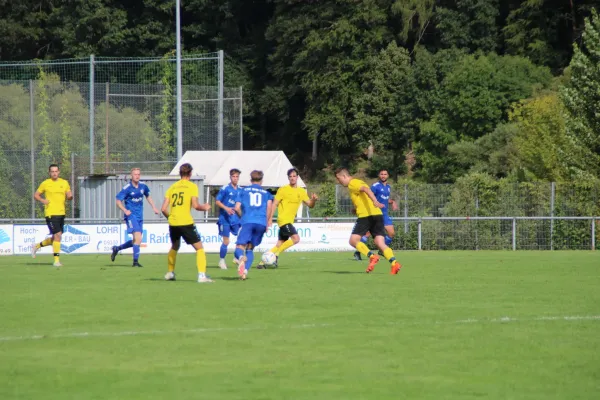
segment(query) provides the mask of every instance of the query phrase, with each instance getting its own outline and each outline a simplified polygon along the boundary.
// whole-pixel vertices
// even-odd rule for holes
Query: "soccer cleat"
[[[60,267],[64,266],[59,262],[61,261],[55,261],[53,264],[54,267]]]
[[[225,260],[221,259],[218,264],[218,267],[223,270],[227,270],[228,268],[226,263]]]
[[[355,251],[354,254],[354,258],[356,261],[360,261],[362,260],[361,255],[361,253],[359,251]]]
[[[276,256],[276,260],[274,264],[271,266],[274,268],[278,268],[278,262],[279,256]]]
[[[117,246],[113,246],[112,248],[112,252],[110,258],[112,262],[114,262],[117,255],[119,251]]]
[[[168,281],[175,281],[176,279],[175,273],[173,272],[167,272],[165,275],[164,279]]]
[[[37,250],[37,245],[33,244],[35,245],[32,245],[31,255],[34,259],[36,258],[36,254],[38,249]]]
[[[369,273],[373,271],[376,264],[379,262],[380,258],[378,255],[374,255],[370,257],[369,264],[366,270],[366,273]]]
[[[257,269],[266,269],[266,266],[261,260],[257,266]]]
[[[244,256],[240,258],[239,262],[238,271],[238,275],[239,275],[241,280],[245,280],[247,277],[247,272],[245,268],[246,257]]]
[[[393,274],[398,274],[402,266],[401,265],[398,261],[394,261],[391,265],[391,269],[390,273]]]
[[[237,265],[238,263],[239,265],[239,259],[238,259],[234,257],[233,259],[233,263]]]
[[[198,283],[213,283],[214,281],[208,277],[206,276],[202,277],[198,277]]]
[[[143,267],[139,262],[135,261],[134,263],[133,261],[132,267],[136,267],[141,268]]]

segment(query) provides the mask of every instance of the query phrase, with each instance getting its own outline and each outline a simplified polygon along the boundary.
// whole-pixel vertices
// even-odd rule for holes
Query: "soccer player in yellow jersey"
[[[386,245],[385,240],[386,231],[384,225],[384,217],[381,209],[385,206],[380,203],[368,185],[361,180],[352,177],[346,168],[340,168],[335,171],[335,175],[338,182],[349,189],[351,199],[355,207],[358,219],[355,224],[349,241],[350,245],[356,248],[360,253],[369,258],[369,263],[366,273],[372,272],[380,257],[367,248],[360,238],[369,232],[377,246],[391,265],[391,274],[397,274],[401,267],[400,263],[397,261],[391,248]]]
[[[278,261],[273,265],[277,268],[279,255],[289,248],[298,243],[300,239],[296,229],[293,225],[296,215],[302,202],[312,209],[318,199],[317,195],[313,193],[309,199],[306,189],[297,186],[298,172],[297,168],[292,168],[287,171],[289,183],[290,184],[282,187],[277,191],[273,205],[273,214],[276,207],[278,214],[277,224],[279,228],[278,241],[270,251],[276,255]],[[259,269],[264,268],[264,263],[261,261],[257,267]]]
[[[69,182],[59,177],[59,167],[56,163],[49,166],[49,172],[50,178],[43,181],[38,188],[34,195],[34,199],[44,204],[46,222],[50,232],[51,237],[47,238],[41,242],[32,247],[32,257],[36,258],[36,252],[42,247],[48,246],[52,244],[54,256],[54,267],[62,267],[59,259],[61,238],[64,227],[64,222],[66,213],[65,204],[66,200],[72,200],[73,198]]]
[[[198,204],[198,197],[199,193],[197,185],[190,181],[191,175],[193,168],[188,162],[180,166],[180,180],[175,183],[167,189],[161,211],[166,218],[168,218],[170,239],[172,244],[168,254],[168,271],[164,279],[174,281],[176,277],[174,272],[175,268],[177,253],[180,247],[182,237],[188,244],[193,246],[196,251],[196,262],[198,273],[198,283],[209,283],[213,281],[206,276],[206,255],[201,242],[200,236],[196,228],[191,212],[192,207],[199,211],[207,211],[211,208],[210,204]]]

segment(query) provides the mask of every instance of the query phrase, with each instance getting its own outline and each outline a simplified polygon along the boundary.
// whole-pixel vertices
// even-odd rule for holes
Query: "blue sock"
[[[385,237],[385,244],[388,246],[392,243],[393,239],[387,235]]]
[[[239,259],[243,256],[244,252],[244,250],[236,247],[235,251],[234,252],[235,258]]]
[[[220,248],[220,252],[219,252],[221,260],[222,258],[223,260],[226,256],[227,252],[227,245],[223,244],[221,244]]]
[[[247,260],[245,265],[245,269],[248,270],[249,270],[252,264],[254,259],[254,255],[253,250],[246,250],[246,254]]]
[[[368,238],[367,236],[363,236],[360,240],[361,242],[366,244],[368,242]]]
[[[133,247],[133,261],[136,262],[138,261],[140,254],[140,245],[133,244],[135,245],[131,246]]]
[[[122,250],[127,249],[133,247],[133,241],[131,240],[128,241],[118,246],[119,250]]]

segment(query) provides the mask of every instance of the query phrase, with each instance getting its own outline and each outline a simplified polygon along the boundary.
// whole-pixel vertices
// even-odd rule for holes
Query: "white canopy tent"
[[[179,167],[185,163],[190,163],[193,168],[193,174],[205,176],[204,183],[205,187],[223,186],[230,182],[229,171],[234,168],[241,170],[239,185],[244,186],[250,185],[250,171],[255,170],[260,170],[264,172],[263,187],[280,187],[289,183],[286,173],[293,166],[283,151],[186,151],[169,175],[179,176]],[[306,188],[302,179],[298,177],[298,186]]]

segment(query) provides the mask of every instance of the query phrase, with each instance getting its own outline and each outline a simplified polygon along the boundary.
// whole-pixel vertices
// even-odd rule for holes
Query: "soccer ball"
[[[277,259],[276,255],[272,252],[264,252],[261,259],[264,264],[267,265],[271,265],[275,264]]]

